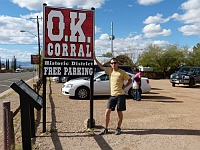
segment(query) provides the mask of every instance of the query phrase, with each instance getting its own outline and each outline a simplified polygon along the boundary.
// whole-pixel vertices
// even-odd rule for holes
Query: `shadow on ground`
[[[200,136],[200,130],[196,130],[182,129],[123,129],[124,133],[123,131],[123,134],[129,134],[142,135],[155,134],[170,135],[195,135]]]

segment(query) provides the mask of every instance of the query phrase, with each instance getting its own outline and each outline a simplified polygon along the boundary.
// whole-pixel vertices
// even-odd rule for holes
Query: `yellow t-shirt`
[[[111,96],[116,96],[125,94],[123,89],[122,88],[125,80],[127,80],[131,77],[124,71],[125,70],[119,69],[116,71],[115,71],[110,67],[103,67],[103,69],[105,72],[105,73],[109,75],[110,79],[110,84]]]

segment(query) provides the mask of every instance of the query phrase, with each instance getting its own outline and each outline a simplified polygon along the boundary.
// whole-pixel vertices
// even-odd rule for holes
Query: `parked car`
[[[74,96],[78,99],[89,99],[90,93],[90,78],[76,78],[78,79],[73,79],[65,83],[64,84],[61,89],[62,93],[62,94],[67,95],[70,97]],[[101,72],[96,72],[94,75],[94,96],[101,95],[110,95],[110,87],[109,76],[104,72],[106,71],[99,71]],[[141,87],[142,93],[146,93],[150,91],[151,90],[151,86],[148,78],[142,77],[141,82]],[[125,94],[131,96],[129,97],[133,97],[134,88],[133,90],[132,88],[132,84],[125,89]],[[134,78],[134,74],[129,73],[127,72],[131,78]],[[126,80],[125,82],[127,82]]]
[[[183,67],[182,67],[176,72],[170,75],[170,82],[171,82],[173,87],[175,87],[176,84],[182,84],[190,86],[188,87],[193,87],[195,84],[200,83],[200,67],[189,66],[185,66]]]
[[[78,78],[80,77],[74,76],[61,76],[57,77],[54,77],[52,78],[54,82],[55,81],[59,83],[67,82],[68,81],[72,79]],[[134,74],[134,68],[130,66],[124,65],[119,65],[119,68],[122,69],[127,72]],[[97,66],[99,65],[94,65],[94,73],[101,71],[104,71],[102,70]]]
[[[17,73],[19,73],[23,71],[23,69],[19,68],[18,68],[14,71]]]

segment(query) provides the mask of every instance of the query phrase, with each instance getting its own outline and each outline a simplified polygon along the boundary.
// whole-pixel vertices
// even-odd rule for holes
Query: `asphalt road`
[[[33,77],[36,75],[32,72],[23,72],[19,73],[0,73],[0,94],[4,92],[5,91],[10,89],[10,85],[12,85],[12,83],[16,82],[22,79],[22,80],[27,81],[27,80],[37,78]]]

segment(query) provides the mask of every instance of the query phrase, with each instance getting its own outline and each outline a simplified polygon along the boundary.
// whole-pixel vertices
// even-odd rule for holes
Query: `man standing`
[[[108,132],[108,126],[110,119],[110,115],[111,111],[114,111],[116,106],[117,106],[118,120],[119,118],[115,134],[117,135],[121,134],[121,126],[123,118],[123,113],[121,112],[126,110],[126,102],[124,90],[127,87],[132,83],[132,80],[128,74],[123,70],[119,68],[118,67],[119,62],[118,61],[116,58],[112,58],[110,61],[110,66],[112,67],[104,67],[97,59],[94,52],[94,59],[99,67],[103,70],[105,71],[105,73],[109,75],[110,79],[110,86],[111,96],[108,101],[107,106],[107,108],[105,114],[105,126],[99,134],[100,135],[107,134]],[[125,81],[128,80],[128,81],[124,86],[124,81]]]

